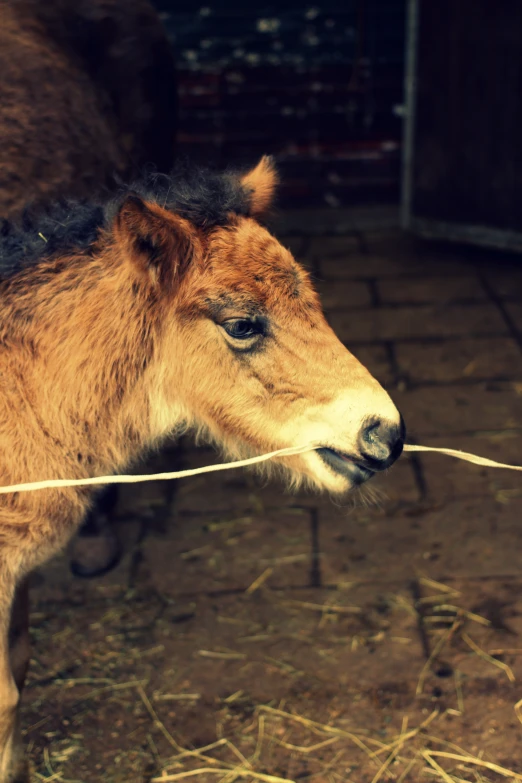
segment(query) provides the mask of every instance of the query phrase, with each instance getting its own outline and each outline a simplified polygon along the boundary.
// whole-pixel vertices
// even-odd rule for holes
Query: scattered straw
[[[159,777],[152,778],[151,783],[168,783],[171,781],[183,780],[187,778],[204,774],[229,774],[232,772],[237,776],[243,778],[248,778],[266,783],[296,783],[293,780],[256,772],[248,769],[246,770],[240,767],[210,768],[206,767],[180,773],[163,775]]]
[[[463,629],[465,621],[470,621],[485,627],[491,627],[490,620],[454,604],[444,603],[433,605],[430,610],[431,614],[425,614],[426,609],[432,602],[433,596],[427,596],[418,599],[415,603],[419,620],[425,628],[439,624],[451,623],[437,642],[432,650],[421,671],[415,693],[418,697],[423,693],[425,681],[432,666],[441,654],[442,650],[455,634],[460,631],[460,638],[472,649],[475,654],[492,665],[504,671],[511,682],[515,682],[515,677],[511,667],[487,653],[478,646]],[[437,591],[438,598],[441,594],[447,598],[451,594],[456,597],[461,593],[445,585],[425,577],[420,577],[418,583]],[[461,715],[464,710],[464,701],[460,678],[460,674],[455,671],[454,676],[455,689],[458,709],[451,714]]]
[[[409,727],[407,717],[403,718],[400,732],[387,743],[369,735],[363,730],[347,730],[338,726],[313,720],[301,715],[268,705],[257,705],[252,730],[257,728],[255,746],[253,738],[242,745],[224,737],[197,749],[184,748],[174,739],[158,716],[140,681],[133,684],[154,724],[175,751],[175,755],[163,762],[157,738],[150,728],[145,736],[151,755],[163,771],[152,779],[150,783],[168,783],[207,777],[221,783],[244,781],[251,783],[294,783],[294,779],[270,773],[270,766],[277,764],[277,769],[291,769],[285,765],[302,757],[307,779],[340,783],[351,779],[349,769],[360,769],[357,780],[379,783],[392,779],[399,783],[409,780],[415,768],[414,781],[420,780],[429,775],[440,783],[469,783],[470,779],[486,783],[480,771],[488,771],[522,783],[522,774],[513,772],[502,766],[467,752],[457,745],[435,735],[433,726],[451,712],[435,710],[415,726]],[[39,777],[42,781],[65,782],[61,772],[52,770],[50,755],[48,751],[44,756],[48,775]],[[277,748],[290,754],[281,761],[272,756]],[[473,778],[461,777],[463,765],[473,770]],[[514,707],[518,720],[522,721],[522,699]],[[246,739],[251,730],[235,730],[240,741]],[[238,691],[223,702],[233,703],[242,693]],[[362,764],[357,759],[358,751],[365,756]],[[461,687],[456,673],[456,688]],[[224,753],[232,753],[228,760]],[[312,737],[303,734],[310,731]]]
[[[495,773],[518,781],[522,781],[522,774],[517,773],[495,764],[476,757],[461,755],[444,751],[427,750],[423,752],[424,757],[428,760],[434,756],[453,760],[490,770]],[[454,782],[448,775],[448,780],[452,783]]]
[[[510,682],[514,682],[516,678],[511,668],[503,662],[493,657],[484,651],[471,639],[467,633],[463,632],[461,636],[463,640],[478,656],[492,665],[497,667],[505,672]]]
[[[203,650],[199,650],[197,655],[204,657],[216,659],[231,660],[244,660],[247,656],[243,653],[229,652],[213,651]]]
[[[116,683],[100,688],[91,691],[81,698],[85,700],[91,699],[101,694],[113,691],[120,691],[135,688],[142,688],[143,685],[147,684],[147,680],[140,681],[132,680],[128,682]]]
[[[326,603],[324,604],[318,604],[310,602],[305,602],[296,600],[286,599],[279,602],[284,605],[285,605],[298,607],[314,611],[318,611],[322,613],[335,613],[357,615],[362,614],[362,610],[360,607],[335,605]]]
[[[434,611],[447,611],[453,613],[454,615],[461,616],[476,623],[487,627],[491,626],[491,621],[481,616],[454,605],[450,604],[442,604],[434,607]]]
[[[440,714],[439,710],[434,710],[428,717],[415,728],[404,734],[402,730],[398,738],[391,743],[382,747],[376,754],[377,755],[383,752],[387,752],[391,751],[398,746],[402,746],[407,742],[418,736],[418,734],[424,731]]]
[[[304,755],[308,755],[331,745],[339,741],[340,737],[333,737],[310,746],[298,746],[281,740],[274,735],[266,735],[271,739],[277,743],[280,746],[293,752],[296,752]]]
[[[227,768],[211,768],[205,767],[202,768],[186,771],[174,774],[161,775],[160,777],[152,778],[151,783],[166,783],[169,781],[183,780],[192,777],[199,776],[205,774],[226,774],[231,771]]]
[[[402,783],[407,777],[411,771],[414,766],[419,762],[418,756],[413,756],[407,764],[397,781],[397,783]]]
[[[421,576],[418,580],[420,584],[424,586],[432,589],[439,590],[444,594],[453,594],[456,596],[460,595],[460,591],[458,591],[451,587],[442,583],[427,577]],[[421,601],[424,599],[420,599]]]
[[[265,715],[259,715],[258,720],[258,733],[255,751],[252,757],[252,761],[257,761],[260,757],[261,752],[265,734]]]
[[[147,711],[154,722],[154,724],[161,732],[171,746],[178,752],[182,752],[183,748],[179,745],[168,731],[163,723],[159,718],[144,690],[143,685],[140,683],[136,682],[137,691]]]
[[[227,704],[231,704],[235,702],[241,698],[244,694],[244,690],[238,690],[230,695],[224,699],[223,698],[223,703]]]
[[[493,656],[504,655],[516,655],[514,656],[522,655],[522,648],[501,648],[499,649],[495,649],[489,650],[489,655]]]
[[[434,770],[438,773],[445,783],[455,783],[454,778],[449,775],[432,757],[428,751],[423,751],[422,756]]]
[[[245,594],[250,595],[259,589],[273,573],[273,568],[270,567],[265,569],[265,571],[246,589]]]
[[[457,699],[458,711],[461,715],[464,713],[464,700],[461,681],[461,672],[458,670],[454,670],[454,678],[455,690]]]
[[[377,783],[383,776],[390,765],[398,755],[404,743],[401,743],[396,746],[389,755],[385,761],[374,776],[371,783]]]
[[[381,766],[376,753],[367,746],[357,734],[343,730],[333,726],[327,725],[308,719],[303,716],[298,715],[274,708],[267,705],[260,705],[257,709],[258,712],[264,712],[293,721],[313,730],[319,731],[320,733],[335,734],[336,736],[343,737],[349,740],[365,753],[379,766]],[[383,743],[365,737],[367,742],[371,742],[382,747]]]
[[[163,701],[198,701],[201,697],[201,693],[190,693],[168,694],[155,693],[153,696],[153,700],[158,702]]]

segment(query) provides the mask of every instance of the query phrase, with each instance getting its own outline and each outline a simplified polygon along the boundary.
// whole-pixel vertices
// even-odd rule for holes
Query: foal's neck
[[[96,258],[78,256],[45,263],[9,287],[1,310],[0,339],[12,348],[3,357],[18,364],[18,372],[42,426],[73,447],[89,443],[98,449],[103,439],[104,464],[122,465],[151,441],[149,388],[155,345],[161,331],[161,307],[133,274],[132,264],[114,254],[106,256],[110,249]]]

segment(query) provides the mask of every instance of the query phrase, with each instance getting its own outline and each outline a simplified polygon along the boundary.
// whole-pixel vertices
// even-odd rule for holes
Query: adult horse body
[[[89,196],[112,180],[116,173],[125,178],[133,177],[139,167],[153,162],[160,170],[169,170],[173,162],[177,111],[173,54],[157,14],[147,0],[0,0],[0,216],[9,217],[22,209],[28,201],[48,200],[66,196]]]
[[[0,484],[49,478],[78,478],[116,472],[166,437],[189,429],[200,430],[232,456],[247,456],[310,442],[318,450],[277,460],[293,484],[303,481],[333,493],[344,492],[392,464],[401,452],[404,435],[402,419],[387,393],[338,340],[324,318],[308,275],[257,220],[270,203],[277,178],[270,162],[266,159],[246,175],[196,173],[188,176],[152,177],[106,203],[61,205],[20,229],[7,227],[0,248]],[[8,627],[15,588],[28,573],[64,545],[89,509],[88,490],[68,488],[0,496],[0,783],[24,780],[16,720],[24,662],[9,660]]]

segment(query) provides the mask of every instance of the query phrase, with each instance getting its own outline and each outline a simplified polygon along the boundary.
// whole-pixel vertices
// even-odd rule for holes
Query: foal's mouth
[[[317,448],[317,452],[325,464],[335,472],[345,477],[349,478],[354,485],[359,485],[365,482],[373,476],[376,472],[363,464],[356,461],[356,458],[329,447]]]

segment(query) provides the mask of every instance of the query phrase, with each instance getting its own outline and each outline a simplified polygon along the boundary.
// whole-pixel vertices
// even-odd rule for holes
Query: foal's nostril
[[[359,441],[361,454],[369,468],[373,470],[382,470],[390,466],[402,453],[405,437],[405,426],[401,415],[399,426],[379,419],[375,419],[368,423],[362,428]]]

